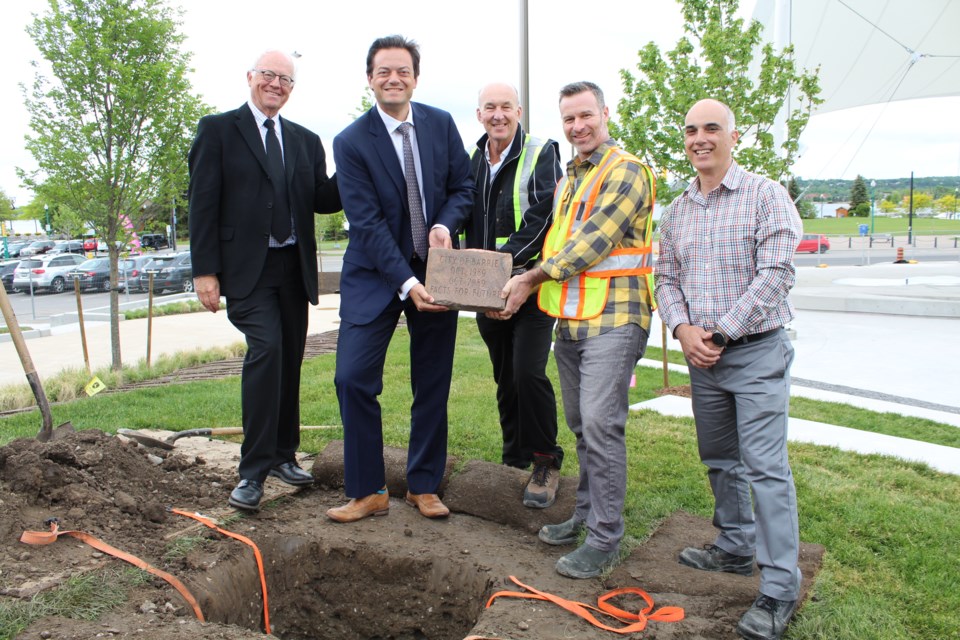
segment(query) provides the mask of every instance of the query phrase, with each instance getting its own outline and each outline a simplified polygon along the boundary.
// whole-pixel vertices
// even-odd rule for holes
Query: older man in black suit
[[[240,482],[230,495],[229,504],[244,510],[258,510],[265,478],[270,474],[293,486],[311,485],[313,477],[296,464],[295,453],[299,445],[299,398],[300,372],[307,330],[307,303],[318,303],[317,251],[314,230],[314,212],[331,213],[341,209],[335,180],[327,177],[324,151],[318,135],[278,115],[294,88],[295,72],[292,57],[279,51],[269,51],[261,55],[246,75],[251,97],[240,109],[202,118],[189,157],[190,179],[190,240],[195,289],[203,306],[216,313],[221,295],[226,297],[228,319],[245,335],[248,349],[243,365],[241,395],[244,436],[239,467]]]

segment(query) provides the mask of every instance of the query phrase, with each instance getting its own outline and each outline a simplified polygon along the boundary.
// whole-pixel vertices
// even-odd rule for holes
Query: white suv
[[[13,286],[26,293],[30,293],[31,281],[34,290],[46,288],[58,293],[64,291],[65,288],[72,288],[73,283],[67,281],[68,273],[85,260],[85,256],[74,254],[56,254],[52,255],[43,255],[22,259],[14,272]]]

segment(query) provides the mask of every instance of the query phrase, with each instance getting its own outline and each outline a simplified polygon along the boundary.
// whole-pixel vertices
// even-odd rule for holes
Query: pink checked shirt
[[[802,232],[799,216],[786,190],[776,182],[746,171],[733,162],[720,185],[706,196],[701,193],[699,177],[672,203],[660,222],[660,252],[655,266],[656,282],[655,293],[661,317],[673,334],[678,325],[685,323],[709,330],[720,330],[731,339],[784,326],[795,316],[788,295],[795,282],[794,252]]]

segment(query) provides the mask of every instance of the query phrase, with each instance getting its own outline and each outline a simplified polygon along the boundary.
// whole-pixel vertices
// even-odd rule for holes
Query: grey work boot
[[[585,522],[577,520],[575,516],[567,521],[553,525],[544,525],[538,533],[539,539],[548,544],[556,546],[561,546],[576,543],[580,534],[585,528]]]
[[[558,573],[567,577],[579,579],[593,578],[599,576],[619,562],[619,550],[602,551],[586,544],[585,543],[572,552],[560,558],[555,565]]]
[[[690,547],[684,549],[679,556],[679,563],[697,569],[708,571],[733,573],[745,576],[752,576],[754,556],[738,556],[729,553],[712,544],[708,544],[701,549]]]
[[[546,508],[552,505],[555,501],[560,479],[560,472],[555,463],[555,459],[551,456],[534,454],[534,467],[524,491],[523,500],[524,505],[531,508]]]
[[[749,640],[780,640],[796,608],[797,600],[783,601],[761,594],[756,600],[753,605],[742,617],[737,626],[738,633]]]

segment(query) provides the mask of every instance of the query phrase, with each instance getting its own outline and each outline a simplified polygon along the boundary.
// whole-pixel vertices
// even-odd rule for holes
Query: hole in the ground
[[[388,554],[369,547],[326,546],[320,541],[288,537],[259,543],[266,565],[271,629],[274,636],[287,640],[322,638],[326,640],[462,640],[477,621],[492,585],[487,568],[423,556]],[[250,553],[216,566],[201,577],[195,591],[208,620],[263,630],[263,620],[259,578]]]

